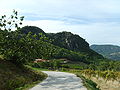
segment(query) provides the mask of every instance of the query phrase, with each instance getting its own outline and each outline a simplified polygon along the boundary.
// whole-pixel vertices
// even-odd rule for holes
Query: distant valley
[[[99,53],[100,55],[101,53],[104,57],[114,60],[120,60],[120,46],[112,45],[91,45],[90,48]]]

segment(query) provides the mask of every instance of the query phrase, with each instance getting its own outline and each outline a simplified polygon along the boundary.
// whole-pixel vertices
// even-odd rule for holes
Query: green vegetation
[[[84,39],[78,35],[74,34],[73,34],[70,32],[63,31],[63,32],[56,33],[52,34],[54,33],[48,33],[47,36],[48,37],[53,40],[52,44],[53,44],[62,48],[63,48],[77,52],[85,54],[86,56],[87,57],[92,59],[96,57],[97,58],[104,58],[99,54],[90,49],[89,44],[84,40],[86,39]]]
[[[19,13],[15,10],[13,10],[13,14],[12,14],[8,17],[5,15],[1,16],[0,19],[0,30],[12,31],[10,30],[13,28],[20,29],[21,24],[22,26],[22,21],[24,20],[24,16],[19,17],[18,14]]]
[[[60,60],[54,59],[56,60],[51,60],[48,62],[49,61],[44,62],[32,63],[28,64],[31,66],[35,68],[39,68],[52,70],[56,70],[62,68],[62,63],[61,65],[62,61]]]
[[[71,69],[68,68],[68,69],[63,68],[61,71],[65,72],[74,73],[75,74],[82,79],[83,83],[84,86],[89,90],[100,90],[97,84],[90,79],[85,77],[81,74],[81,70]]]
[[[107,59],[106,59],[101,55],[90,49],[89,45],[84,39],[77,35],[75,35],[69,32],[52,33],[46,33],[41,29],[37,27],[33,26],[26,26],[22,28],[20,28],[20,24],[21,25],[24,18],[22,15],[22,17],[18,17],[18,13],[14,10],[12,15],[11,15],[9,19],[8,19],[6,15],[3,15],[0,20],[0,71],[1,69],[0,78],[1,84],[0,89],[9,90],[14,90],[15,88],[19,88],[23,86],[27,87],[26,86],[26,84],[30,84],[34,82],[43,80],[46,76],[40,72],[39,74],[37,69],[30,68],[29,66],[31,66],[35,68],[39,68],[53,70],[69,71],[70,70],[78,70],[78,75],[80,75],[80,72],[85,75],[87,74],[85,73],[89,74],[90,78],[92,76],[98,77],[100,73],[100,77],[104,78],[107,80],[118,80],[119,76],[120,66],[120,62],[118,61],[114,61]],[[87,84],[85,84],[93,89],[91,90],[98,90],[96,89],[96,84],[95,84],[91,81],[87,79],[83,78]],[[35,59],[46,59],[50,61],[34,63]],[[12,27],[15,27],[16,31],[11,31]],[[65,60],[68,62],[64,63],[64,61]],[[25,68],[26,65],[30,65],[26,67]]]
[[[83,80],[84,87],[85,85],[87,89],[90,90],[99,90],[101,89],[97,88],[97,84],[91,80],[86,78],[79,73],[75,74]]]
[[[30,85],[38,81],[40,82],[41,81],[46,78],[46,75],[39,71],[38,73],[36,70],[32,70],[32,69],[26,66],[19,67],[12,63],[8,61],[2,60],[0,60],[0,89],[3,90],[14,90],[19,87],[21,87],[21,88],[26,85]]]
[[[90,48],[97,52],[101,54],[107,58],[114,60],[120,60],[120,46],[110,45],[94,45],[90,46]]]
[[[50,34],[52,33],[47,34],[48,36],[49,37],[53,39],[54,40],[53,43],[54,45],[59,46],[63,48],[70,49],[68,50],[79,51],[77,50],[82,51],[84,51],[89,49],[89,44],[82,38],[78,35],[75,35],[70,32],[63,31],[65,32],[61,32],[54,34]]]
[[[86,69],[88,70],[82,70],[81,73],[82,75],[86,77],[86,78],[91,80],[97,83],[97,88],[98,86],[101,90],[105,90],[103,89],[108,90],[119,90],[120,86],[120,72],[110,71],[97,71]]]
[[[35,34],[37,38],[37,40],[42,40],[44,42],[48,42],[46,43],[49,47],[49,49],[54,49],[55,53],[56,53],[55,57],[53,53],[52,57],[50,54],[49,60],[51,58],[55,59],[53,58],[66,58],[71,60],[80,61],[78,60],[82,61],[81,60],[84,62],[89,63],[89,61],[86,62],[87,59],[91,59],[92,60],[96,58],[100,58],[99,59],[103,58],[103,57],[89,48],[89,44],[83,39],[80,36],[72,34],[73,33],[67,32],[63,32],[54,34],[52,33],[46,33],[42,30],[39,28],[32,26],[26,26],[24,27],[19,30],[22,34],[27,35],[29,30],[33,36]],[[39,35],[40,32],[43,35]],[[44,39],[40,39],[42,38],[44,37]],[[64,40],[68,40],[67,42]],[[55,51],[55,49],[56,49],[58,50]],[[51,51],[49,54],[52,53]],[[78,45],[80,47],[77,47]],[[49,50],[52,51],[53,51],[53,50]],[[26,32],[27,30],[27,34]],[[70,48],[69,46],[70,44]],[[77,46],[75,46],[76,44]],[[42,52],[44,52],[43,50]]]
[[[18,21],[17,13],[18,12],[14,10],[12,15],[8,18],[7,19],[6,15],[3,15],[0,20],[0,73],[0,89],[3,90],[15,90],[15,89],[20,87],[22,88],[23,86],[30,85],[38,81],[40,82],[41,81],[46,78],[46,75],[41,72],[36,72],[38,71],[33,70],[30,68],[25,66],[25,65],[28,61],[29,60],[33,58],[35,56],[31,57],[30,58],[31,54],[30,51],[35,51],[33,50],[32,50],[31,46],[28,46],[31,44],[30,40],[27,36],[21,35],[18,33],[20,28],[19,25],[19,24],[21,25],[24,17],[22,16]],[[10,30],[12,29],[10,28],[15,27],[17,30],[13,32],[13,31]],[[20,19],[20,23],[19,21]]]
[[[96,71],[88,69],[87,70],[83,70],[80,72],[84,75],[86,75],[90,78],[93,77],[100,78],[100,77],[106,80],[106,81],[110,80],[114,81],[115,80],[119,80],[120,78],[120,72],[108,71]]]

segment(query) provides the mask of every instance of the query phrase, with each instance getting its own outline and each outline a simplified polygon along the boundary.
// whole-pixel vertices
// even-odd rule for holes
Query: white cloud
[[[67,27],[63,21],[47,20],[41,20],[37,21],[25,21],[24,23],[24,27],[26,25],[37,26],[44,30],[46,32],[50,32],[54,33],[62,31],[66,29],[67,29]]]
[[[54,33],[64,31],[69,31],[75,34],[78,34],[85,39],[91,44],[109,44],[113,43],[118,45],[119,43],[120,45],[120,39],[119,41],[120,36],[119,38],[120,28],[119,23],[108,23],[110,22],[102,23],[82,24],[73,25],[67,24],[63,21],[49,20],[41,20],[37,21],[28,21],[24,22],[24,25],[28,25],[37,26],[44,30],[45,32],[50,33],[48,32]]]
[[[20,9],[26,12],[38,13],[40,15],[55,15],[59,16],[60,15],[64,16],[68,16],[89,17],[96,18],[100,17],[98,18],[105,17],[112,17],[112,15],[114,15],[119,14],[120,16],[119,8],[120,10],[120,1],[118,0],[2,0],[0,3],[0,8],[3,9]]]
[[[69,31],[78,34],[84,38],[89,42],[92,44],[95,43],[107,43],[120,44],[119,38],[120,38],[119,33],[120,35],[120,25],[119,27],[120,21],[120,0],[1,0],[0,3],[0,15],[6,12],[8,13],[14,9],[18,10],[22,15],[25,15],[25,25],[28,24],[28,25],[37,26],[43,29],[44,31],[49,32]]]

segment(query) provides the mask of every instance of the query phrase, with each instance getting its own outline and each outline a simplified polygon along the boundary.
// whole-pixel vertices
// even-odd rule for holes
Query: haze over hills
[[[120,46],[114,45],[91,45],[90,48],[92,49],[100,54],[101,54],[107,58],[115,60],[120,60]]]

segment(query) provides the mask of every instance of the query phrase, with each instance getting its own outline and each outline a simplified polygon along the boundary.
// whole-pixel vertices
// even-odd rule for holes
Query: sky
[[[42,29],[47,33],[54,33],[64,31],[68,31],[79,35],[87,41],[90,45],[95,44],[108,44],[119,45],[120,47],[120,0],[0,0],[0,15],[5,15],[3,14],[9,15],[13,10],[14,9],[18,11],[20,15],[25,16],[25,21],[24,19],[23,25],[29,25],[36,26]]]

